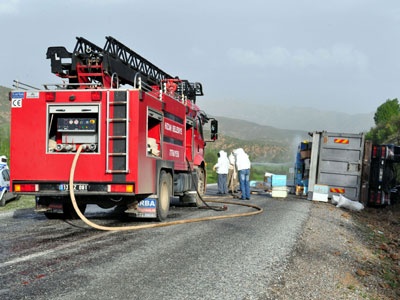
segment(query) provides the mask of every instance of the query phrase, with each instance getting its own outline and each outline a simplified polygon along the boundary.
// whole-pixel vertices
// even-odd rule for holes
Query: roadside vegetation
[[[367,133],[366,138],[371,140],[375,143],[382,144],[393,144],[400,145],[400,105],[397,98],[393,99],[389,99],[384,103],[378,107],[374,117],[375,126]]]
[[[7,202],[5,206],[1,207],[0,205],[0,213],[2,212],[14,210],[25,209],[30,208],[34,208],[35,206],[35,201],[34,196],[22,196],[17,200],[11,200]]]
[[[9,125],[5,124],[1,124],[3,125],[0,125],[0,155],[4,155],[8,157],[6,158],[9,158],[9,144],[10,138],[9,129]]]

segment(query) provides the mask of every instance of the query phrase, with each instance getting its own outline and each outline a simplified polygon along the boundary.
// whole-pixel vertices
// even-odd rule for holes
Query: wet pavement
[[[49,220],[43,215],[35,213],[32,208],[0,216],[1,239],[0,244],[0,299],[184,299],[205,299],[212,295],[219,295],[218,299],[234,299],[233,294],[245,297],[250,294],[261,293],[264,285],[268,284],[270,276],[279,272],[309,210],[309,201],[285,200],[273,199],[265,194],[253,195],[249,202],[264,208],[264,213],[255,216],[204,222],[127,232],[100,231],[90,228],[80,220]],[[171,206],[169,221],[245,212],[253,209],[229,204],[227,211],[202,210],[192,206]],[[152,224],[149,220],[128,219],[117,214],[112,209],[106,210],[90,207],[85,214],[90,220],[105,226],[131,226],[137,224]],[[262,286],[248,286],[252,282],[261,278],[264,282]],[[266,260],[257,257],[268,252],[273,256]],[[220,199],[237,201],[231,195]],[[228,289],[220,289],[229,280]],[[213,199],[218,198],[212,193],[207,196]],[[192,288],[198,285],[204,289]],[[245,278],[240,279],[241,274],[245,274]]]

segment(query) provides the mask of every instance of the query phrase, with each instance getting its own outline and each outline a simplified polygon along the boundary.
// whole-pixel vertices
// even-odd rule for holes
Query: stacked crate
[[[275,198],[286,198],[288,193],[287,190],[287,176],[285,175],[272,175],[272,197]]]

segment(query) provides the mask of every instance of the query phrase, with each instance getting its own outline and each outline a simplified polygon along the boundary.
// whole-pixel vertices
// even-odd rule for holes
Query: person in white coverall
[[[228,187],[229,193],[235,194],[236,192],[237,194],[238,186],[238,176],[236,166],[235,158],[232,151],[228,157],[230,164],[228,174]]]
[[[228,159],[227,154],[225,151],[221,150],[218,154],[218,159],[217,163],[213,166],[213,170],[217,172],[218,176],[218,194],[223,194],[223,195],[228,193],[227,182],[227,176],[230,164]]]
[[[248,156],[242,148],[238,148],[233,151],[234,157],[235,155],[236,165],[239,175],[239,180],[241,192],[242,196],[241,197],[242,200],[250,200],[250,172],[251,164],[250,160]]]

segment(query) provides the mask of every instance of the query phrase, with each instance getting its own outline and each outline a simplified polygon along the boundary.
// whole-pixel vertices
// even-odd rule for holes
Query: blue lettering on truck
[[[24,96],[24,92],[12,92],[12,98],[15,99],[22,99]]]

